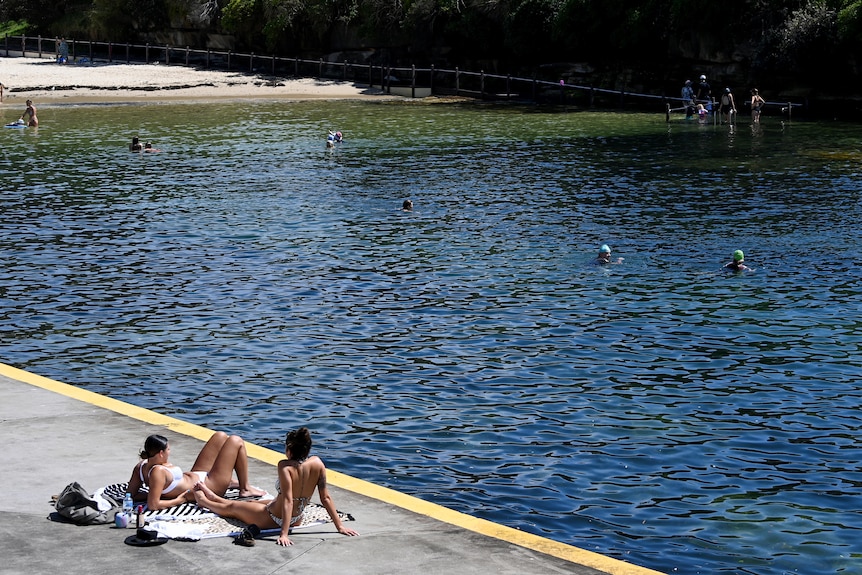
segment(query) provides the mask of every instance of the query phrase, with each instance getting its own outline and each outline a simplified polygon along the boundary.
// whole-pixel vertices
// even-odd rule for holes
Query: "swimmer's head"
[[[744,254],[742,250],[735,250],[733,253],[733,260],[736,262],[745,260],[744,259]]]
[[[599,252],[602,253],[611,253],[611,249],[610,248],[607,244],[603,244],[600,248]]]
[[[407,199],[405,200],[404,200],[402,205],[402,209],[406,211],[409,211],[413,209],[413,203],[411,200]]]

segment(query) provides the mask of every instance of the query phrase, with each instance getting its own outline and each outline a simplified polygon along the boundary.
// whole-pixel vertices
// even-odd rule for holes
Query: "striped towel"
[[[247,525],[235,519],[223,518],[205,509],[198,507],[196,503],[185,503],[162,510],[148,510],[145,503],[137,503],[144,506],[143,518],[152,525],[170,525],[170,530],[177,534],[172,538],[193,540],[203,538],[239,535]],[[314,503],[309,503],[304,510],[301,523],[291,528],[291,532],[332,522],[324,506]],[[115,502],[121,507],[129,483],[115,483],[102,488],[95,493]],[[229,489],[224,498],[242,500],[237,489]],[[337,511],[341,521],[355,521],[351,514]],[[278,533],[279,529],[261,531],[263,534]],[[267,494],[264,499],[273,497]],[[178,535],[184,531],[186,535]]]

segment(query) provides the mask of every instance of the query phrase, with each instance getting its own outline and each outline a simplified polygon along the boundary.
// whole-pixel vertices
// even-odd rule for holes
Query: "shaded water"
[[[860,143],[856,125],[792,123],[765,117],[762,129],[665,125],[663,116],[552,112],[489,106],[308,102],[114,107],[40,107],[41,128],[1,132],[0,358],[7,363],[215,429],[226,429],[279,451],[284,431],[308,423],[317,438],[317,451],[332,468],[472,514],[669,573],[859,573],[862,509],[859,432],[860,286]],[[742,275],[716,272],[738,247],[756,272]],[[590,265],[599,244],[608,242],[625,264],[606,268]],[[136,132],[163,151],[146,156],[123,151]],[[330,154],[322,144],[327,128],[343,129],[347,142]],[[409,214],[398,209],[407,196],[417,205]],[[4,108],[3,124],[19,112]]]

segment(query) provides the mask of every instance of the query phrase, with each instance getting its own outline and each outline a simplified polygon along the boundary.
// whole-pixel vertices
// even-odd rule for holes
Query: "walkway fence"
[[[282,77],[307,77],[346,81],[383,89],[387,92],[413,98],[433,95],[461,96],[489,100],[505,100],[596,107],[667,111],[667,121],[671,119],[670,112],[678,110],[670,105],[679,103],[679,98],[629,92],[567,83],[561,80],[552,81],[454,69],[434,68],[398,67],[294,58],[159,45],[67,40],[68,65],[85,65],[96,62],[111,63],[136,63],[178,65]],[[7,58],[12,55],[60,58],[60,46],[56,39],[24,36],[6,36],[2,50]],[[802,104],[784,103],[766,103],[780,106],[785,114]]]

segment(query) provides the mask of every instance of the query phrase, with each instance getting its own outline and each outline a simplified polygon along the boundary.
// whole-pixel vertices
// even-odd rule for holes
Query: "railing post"
[[[232,51],[228,51],[227,56],[227,66],[228,72],[231,68],[231,59]]]
[[[108,44],[108,62],[111,63],[112,61],[112,50],[113,44],[114,43],[110,42]]]
[[[411,65],[411,98],[416,98],[416,70],[415,65]]]
[[[297,77],[299,76],[298,67],[299,69],[299,61],[298,57],[294,57],[294,76]]]
[[[507,100],[511,99],[511,74],[507,74],[506,86],[507,96]]]
[[[249,72],[253,72],[254,71],[254,67],[253,63],[254,59],[254,53],[252,52],[249,57]]]
[[[458,67],[456,67],[455,70],[455,95],[459,97],[460,85],[460,71]]]
[[[185,65],[188,66],[189,64],[190,49],[188,45],[187,45],[185,53]]]
[[[434,93],[434,82],[435,68],[433,64],[432,64],[430,68],[430,77],[429,82],[430,92],[432,96]]]
[[[484,70],[480,70],[480,96],[483,100],[484,98],[485,86],[485,77]]]
[[[322,79],[323,69],[323,58],[320,58],[318,64],[318,79]]]
[[[150,45],[151,44],[147,43],[145,49],[145,63],[148,64],[149,64],[149,53]]]
[[[276,65],[276,58],[274,54],[271,57],[271,71],[272,75],[275,75]]]
[[[90,61],[92,62],[93,58],[93,43],[91,39],[89,42],[88,40],[88,52]]]
[[[532,91],[532,100],[537,103],[537,81],[534,73],[531,85]]]
[[[565,81],[561,79],[560,82],[560,103],[564,105],[565,105],[566,100],[565,85]]]
[[[348,64],[347,60],[344,60],[343,65],[343,81],[346,81],[347,79],[347,70]]]
[[[22,57],[26,57],[26,37],[22,35],[21,40],[21,47]]]
[[[37,52],[40,59],[42,56],[42,38],[40,34],[37,38]]]
[[[210,64],[211,50],[209,49],[207,49],[205,60],[205,68],[209,68]]]
[[[126,46],[126,63],[129,64],[130,62],[130,46],[128,42],[127,42],[125,46]]]
[[[589,104],[591,108],[594,106],[594,102],[595,92],[594,87],[590,86],[589,97]]]
[[[169,66],[170,60],[170,49],[171,51],[170,45],[165,45],[165,64]]]

